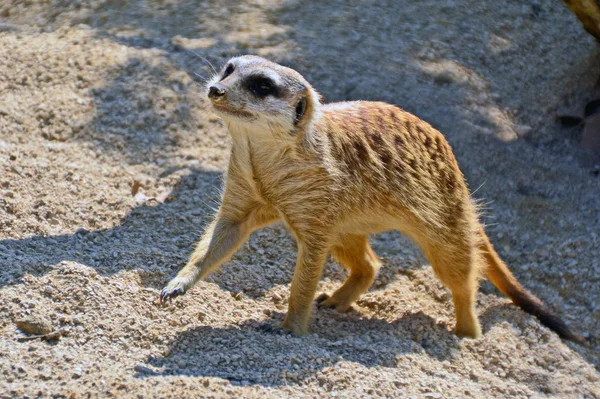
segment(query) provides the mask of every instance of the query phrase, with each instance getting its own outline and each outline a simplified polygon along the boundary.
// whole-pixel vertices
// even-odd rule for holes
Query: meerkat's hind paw
[[[183,295],[186,291],[183,280],[178,278],[174,278],[174,279],[170,281],[168,285],[162,289],[160,296],[160,301],[164,303],[178,296]]]
[[[321,293],[315,300],[318,308],[321,309],[335,309],[337,305],[336,304],[331,302],[330,300],[330,296],[325,293]]]
[[[338,297],[334,296],[336,295],[331,296],[325,293],[320,295],[315,299],[317,306],[317,308],[322,309],[334,309],[341,313],[347,313],[355,310],[351,303],[340,302]]]

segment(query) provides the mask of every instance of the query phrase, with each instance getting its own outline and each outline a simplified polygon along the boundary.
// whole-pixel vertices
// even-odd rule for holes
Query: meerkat
[[[299,72],[256,56],[233,57],[207,85],[207,95],[216,114],[222,118],[232,138],[232,147],[221,204],[214,219],[207,228],[188,262],[160,293],[162,302],[181,295],[225,262],[239,248],[252,232],[282,219],[297,241],[298,251],[285,320],[277,329],[299,335],[307,334],[314,297],[327,255],[332,254],[349,273],[348,279],[332,295],[322,294],[316,298],[318,307],[332,308],[344,313],[371,285],[381,264],[369,244],[368,235],[395,229],[406,235],[421,248],[436,274],[452,294],[456,319],[455,332],[459,337],[479,338],[482,332],[474,306],[479,277],[485,276],[507,297],[565,339],[582,342],[582,338],[573,332],[537,298],[521,286],[493,248],[479,220],[477,209],[449,144],[440,132],[416,116],[388,103],[363,101],[322,104],[320,96]]]

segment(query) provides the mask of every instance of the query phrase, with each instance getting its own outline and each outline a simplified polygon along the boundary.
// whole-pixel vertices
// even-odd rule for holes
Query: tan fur
[[[291,286],[288,313],[281,327],[296,334],[307,333],[312,303],[326,257],[331,252],[350,273],[346,282],[330,296],[324,294],[317,299],[320,305],[346,311],[357,298],[369,288],[380,265],[368,242],[368,234],[394,229],[404,233],[420,246],[440,280],[450,289],[455,307],[457,336],[477,338],[482,333],[473,305],[479,277],[490,261],[489,243],[480,223],[464,179],[449,145],[441,133],[422,120],[392,105],[378,102],[353,102],[322,105],[316,92],[297,72],[257,57],[246,56],[230,60],[236,71],[224,79],[217,76],[210,84],[218,85],[228,95],[213,100],[217,113],[222,116],[234,140],[222,203],[214,221],[208,228],[188,263],[163,291],[163,299],[182,294],[233,254],[251,232],[277,220],[283,220],[298,241],[298,258]],[[283,95],[258,100],[244,90],[244,78],[265,70],[284,86]],[[294,108],[303,97],[307,102],[306,110],[299,121],[293,122]],[[502,279],[500,289],[506,294],[503,284],[517,287],[510,279]],[[496,265],[487,275],[497,275]],[[221,111],[225,103],[228,111]]]

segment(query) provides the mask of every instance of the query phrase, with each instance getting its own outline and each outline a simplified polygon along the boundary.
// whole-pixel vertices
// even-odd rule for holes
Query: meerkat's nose
[[[208,97],[213,100],[219,99],[225,96],[226,93],[224,89],[220,86],[212,86],[210,87],[209,88]]]

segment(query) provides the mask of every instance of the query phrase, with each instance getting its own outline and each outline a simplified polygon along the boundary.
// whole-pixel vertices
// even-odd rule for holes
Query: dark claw
[[[319,295],[316,299],[317,308],[322,309],[335,309],[336,305],[334,304],[332,304],[328,306],[323,305],[323,302],[328,299],[330,298],[328,294],[322,293],[324,294]]]
[[[163,303],[168,302],[166,301],[171,300],[176,297],[184,294],[184,290],[181,288],[177,288],[170,291],[169,291],[167,287],[165,287],[161,292],[160,297],[160,301]]]

